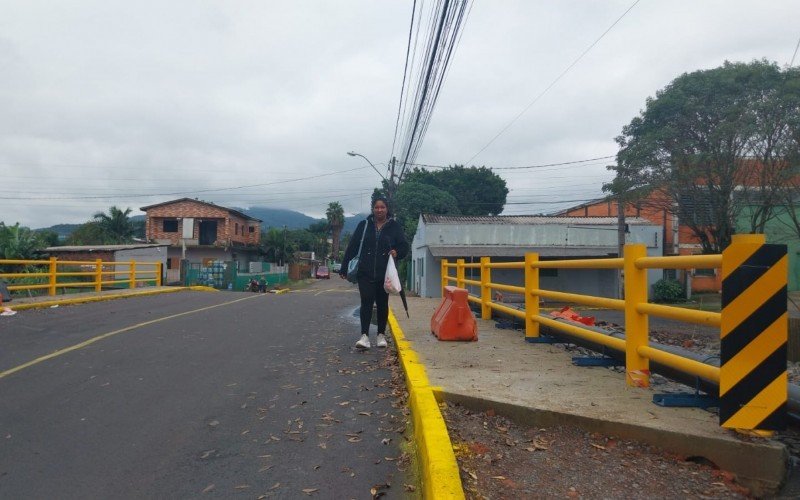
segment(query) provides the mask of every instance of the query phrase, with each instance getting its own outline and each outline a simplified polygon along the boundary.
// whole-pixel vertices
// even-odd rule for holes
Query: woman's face
[[[381,200],[377,200],[373,206],[373,213],[376,219],[381,220],[385,219],[387,215],[387,205]]]

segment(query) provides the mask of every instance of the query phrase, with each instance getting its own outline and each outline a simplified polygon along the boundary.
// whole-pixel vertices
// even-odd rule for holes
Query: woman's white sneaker
[[[377,334],[376,344],[378,348],[386,348],[387,346],[387,342],[384,334]]]
[[[371,346],[368,335],[364,334],[362,334],[361,338],[356,342],[355,347],[358,349],[369,349]],[[384,343],[385,345],[385,341],[384,339]]]

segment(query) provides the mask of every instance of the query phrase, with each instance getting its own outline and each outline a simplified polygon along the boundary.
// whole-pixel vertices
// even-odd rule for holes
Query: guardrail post
[[[490,257],[481,257],[480,263],[481,265],[480,271],[481,283],[481,318],[485,320],[491,319],[492,315],[492,310],[490,306],[491,300],[491,288],[489,284],[491,281],[491,269],[489,265],[491,261]]]
[[[721,343],[719,392],[720,400],[719,420],[721,427],[750,430],[763,435],[785,428],[787,416],[787,350],[788,332],[787,295],[788,262],[786,245],[767,244],[764,235],[734,235],[731,244],[722,253],[722,306],[720,330]]]
[[[129,268],[129,288],[134,289],[136,286],[136,262],[134,261],[130,261]]]
[[[159,287],[162,286],[162,281],[163,263],[159,261],[156,265],[156,277],[155,286]]]
[[[464,284],[465,274],[465,267],[464,269],[465,259],[457,259],[456,286],[459,288],[465,288],[465,282]]]
[[[637,269],[635,265],[636,259],[648,256],[645,244],[629,244],[624,246],[624,285],[626,352],[626,381],[629,386],[640,387],[649,387],[649,360],[638,353],[638,348],[649,344],[649,326],[648,315],[637,312],[637,305],[648,301],[648,290],[647,269]]]
[[[95,281],[94,283],[96,292],[100,292],[102,289],[103,274],[102,273],[103,268],[102,263],[102,259],[96,259],[95,264]]]
[[[525,268],[524,272],[525,286],[525,302],[526,324],[525,335],[526,339],[531,338],[538,338],[540,335],[540,323],[534,319],[540,315],[539,306],[539,296],[534,294],[534,290],[539,290],[539,269],[533,266],[539,259],[538,253],[525,253]]]
[[[447,274],[448,272],[448,260],[443,258],[441,261],[441,296],[445,298],[445,288],[448,284]]]
[[[57,257],[50,257],[49,262],[49,280],[48,295],[52,296],[56,296],[57,271]]]

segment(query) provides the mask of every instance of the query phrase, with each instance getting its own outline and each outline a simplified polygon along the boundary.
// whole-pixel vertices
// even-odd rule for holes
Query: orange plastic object
[[[568,306],[564,306],[560,311],[553,311],[549,314],[554,317],[576,322],[581,323],[588,326],[595,326],[595,317],[591,316],[587,317],[582,317]]]
[[[467,299],[468,290],[447,285],[444,290],[445,293],[441,303],[431,318],[431,331],[440,341],[450,341],[454,340],[477,341],[477,323],[469,307]]]

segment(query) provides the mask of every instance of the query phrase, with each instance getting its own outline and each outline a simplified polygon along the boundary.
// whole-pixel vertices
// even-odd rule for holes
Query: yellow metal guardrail
[[[0,268],[8,266],[22,266],[19,272],[0,272],[0,279],[12,279],[8,287],[8,291],[42,290],[46,289],[49,296],[55,296],[58,288],[91,288],[98,292],[104,287],[121,286],[135,289],[139,283],[151,283],[155,286],[162,286],[162,262],[106,261],[99,259],[92,261],[65,261],[52,257],[48,260],[0,259]],[[85,278],[77,282],[58,278],[77,278]],[[33,280],[30,284],[19,280]],[[115,279],[121,275],[126,277],[123,279]],[[125,265],[123,269],[118,268]]]
[[[524,262],[493,263],[489,257],[482,257],[479,263],[466,263],[462,258],[453,263],[443,259],[441,265],[442,288],[451,284],[461,288],[471,285],[480,287],[480,296],[469,295],[468,300],[481,306],[481,319],[491,319],[493,310],[525,320],[525,339],[534,342],[540,337],[540,324],[625,353],[626,379],[629,386],[650,387],[650,361],[716,383],[720,388],[722,414],[731,415],[728,426],[721,418],[722,426],[752,429],[775,429],[776,414],[785,404],[787,391],[784,355],[782,370],[778,368],[781,351],[786,349],[786,251],[783,245],[766,245],[763,235],[736,235],[725,254],[660,257],[647,257],[645,244],[626,244],[622,258],[539,261],[537,253],[527,253]],[[719,313],[648,303],[647,269],[688,269],[715,268],[723,270],[723,312]],[[649,316],[653,316],[722,328],[721,368],[649,347]],[[539,269],[618,269],[624,272],[624,300],[540,289]],[[624,311],[626,339],[620,339],[579,326],[540,316],[539,302],[541,298]],[[518,269],[524,271],[524,287],[491,282],[491,269]],[[524,309],[512,308],[492,300],[493,289],[524,295]],[[466,279],[465,269],[479,269],[480,280]],[[757,303],[747,308],[749,316],[741,312],[741,303]],[[725,410],[725,395],[729,391],[731,408]],[[719,380],[724,372],[732,373],[730,380]],[[758,308],[769,299],[774,306]],[[449,269],[455,269],[455,277],[449,275]],[[753,390],[753,378],[759,379]],[[738,391],[727,388],[741,386]],[[783,316],[779,307],[782,299]],[[764,331],[762,335],[752,329]]]

